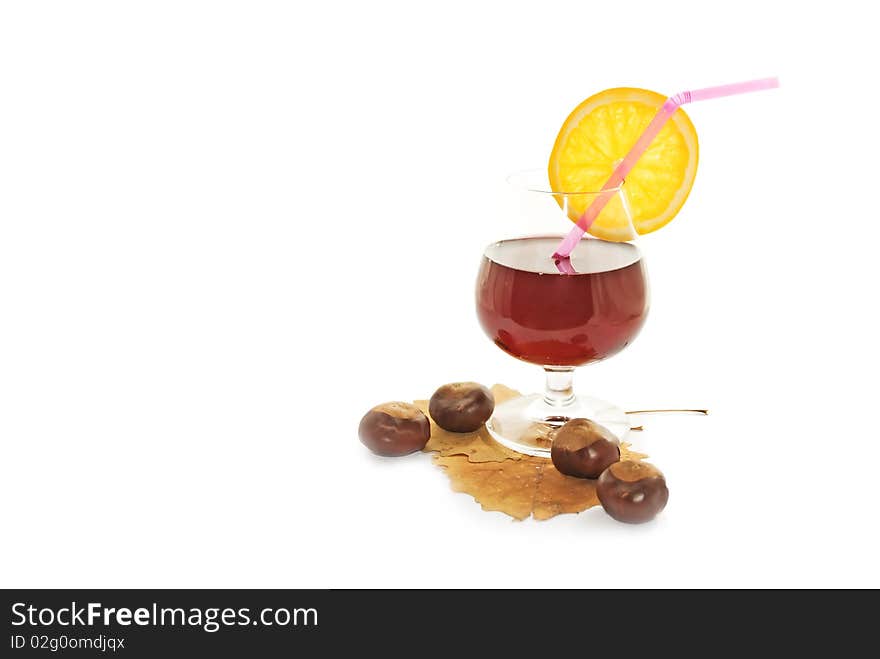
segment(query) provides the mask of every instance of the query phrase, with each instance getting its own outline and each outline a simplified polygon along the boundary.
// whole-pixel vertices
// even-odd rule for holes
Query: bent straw
[[[681,105],[693,102],[770,89],[779,87],[778,78],[774,77],[681,92],[669,97],[603,186],[602,191],[580,217],[571,231],[558,246],[552,257],[559,259],[567,258],[571,252],[613,196],[616,190],[624,181],[625,177],[643,154],[667,121]]]

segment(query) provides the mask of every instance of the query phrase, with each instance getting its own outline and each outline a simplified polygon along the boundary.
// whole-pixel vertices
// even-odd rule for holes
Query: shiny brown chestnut
[[[429,404],[429,412],[431,417],[437,425],[448,431],[455,432],[472,432],[478,430],[489,418],[494,410],[495,403],[493,394],[485,386],[472,382],[458,382],[444,385],[437,389],[430,399]]]
[[[551,459],[557,470],[564,474],[581,478],[598,478],[603,471],[613,463],[620,460],[619,440],[604,427],[588,419],[577,418],[570,420],[554,432],[551,448]]]
[[[430,423],[425,414],[414,405],[403,402],[388,402],[376,406],[364,415],[359,424],[358,434],[361,442],[377,455],[392,457],[402,456],[423,449],[430,437]]]
[[[609,466],[600,476],[597,483],[597,495],[605,511],[616,520],[627,523],[641,523],[649,521],[665,508],[668,498],[668,491],[664,475],[654,466],[643,462],[621,461]]]

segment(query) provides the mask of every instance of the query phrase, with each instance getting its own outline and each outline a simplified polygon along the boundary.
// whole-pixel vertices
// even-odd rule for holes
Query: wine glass
[[[563,232],[572,227],[569,217],[578,218],[600,194],[607,203],[590,230],[601,238],[586,233],[566,260],[552,257],[564,234],[546,233],[503,239],[485,247],[476,284],[476,312],[483,330],[500,349],[523,361],[544,367],[547,379],[544,393],[526,395],[499,404],[485,426],[494,439],[506,446],[521,453],[549,458],[553,431],[571,418],[588,418],[602,425],[622,440],[630,431],[630,423],[623,409],[594,397],[574,394],[572,383],[575,368],[616,354],[634,340],[645,320],[650,303],[646,271],[623,186],[609,191],[574,190],[561,192],[551,190],[542,171],[528,171],[511,176],[508,180],[518,199],[517,207],[537,225]]]

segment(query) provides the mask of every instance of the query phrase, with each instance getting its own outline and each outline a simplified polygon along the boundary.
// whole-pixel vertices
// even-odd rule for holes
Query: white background
[[[4,2],[0,19],[0,586],[180,587],[555,586],[879,586],[877,376],[878,109],[876,28],[860,2],[798,3],[741,2],[724,9],[702,2],[386,3],[154,2]],[[689,106],[701,140],[700,170],[690,199],[675,222],[645,242],[654,304],[643,334],[625,353],[579,372],[579,387],[629,407],[708,406],[711,417],[650,418],[636,442],[667,475],[672,498],[656,522],[639,527],[616,524],[599,509],[542,522],[516,523],[450,491],[446,476],[424,455],[379,460],[360,445],[355,432],[360,416],[376,402],[426,397],[443,382],[466,379],[537,390],[542,373],[494,348],[474,321],[472,286],[484,242],[505,237],[503,178],[513,170],[544,165],[561,120],[585,97],[608,86],[640,86],[666,92],[779,74],[781,90]]]

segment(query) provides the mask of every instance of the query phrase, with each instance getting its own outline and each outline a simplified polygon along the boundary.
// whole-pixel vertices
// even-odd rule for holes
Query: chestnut
[[[558,471],[569,476],[595,479],[609,466],[620,459],[619,441],[609,430],[597,423],[585,418],[576,418],[568,421],[554,432],[551,448],[551,460]]]
[[[431,417],[438,426],[448,431],[455,432],[472,432],[478,430],[489,418],[494,410],[495,403],[493,394],[485,386],[472,382],[458,382],[444,385],[437,389],[430,399],[429,404],[429,412]]]
[[[668,499],[668,490],[664,476],[655,466],[643,462],[621,461],[609,466],[600,476],[597,483],[597,495],[605,511],[616,520],[627,523],[643,523],[651,520],[665,507]]]
[[[401,456],[423,449],[430,438],[430,423],[425,414],[414,405],[403,402],[389,402],[375,406],[363,416],[359,425],[358,434],[361,442],[377,455],[392,457]]]

